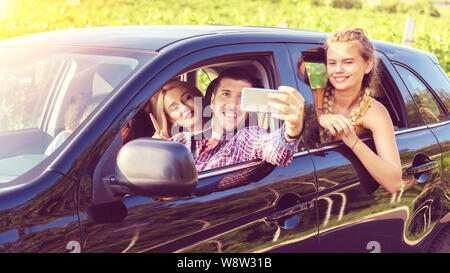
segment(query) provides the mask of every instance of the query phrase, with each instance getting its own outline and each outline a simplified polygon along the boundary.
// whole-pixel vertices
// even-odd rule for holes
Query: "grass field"
[[[428,1],[401,1],[361,0],[362,9],[333,8],[333,0],[188,0],[38,0],[0,0],[0,39],[31,33],[61,29],[101,26],[125,25],[186,24],[213,24],[271,26],[287,25],[293,28],[330,32],[340,29],[363,27],[371,38],[401,44],[406,17],[416,18],[413,47],[436,54],[445,72],[450,76],[450,58],[449,53],[450,31],[450,7],[443,5],[433,9],[438,12],[439,17],[431,16],[432,9]],[[414,3],[415,8],[399,10],[400,4],[414,5],[410,2]],[[346,0],[351,2],[360,0]],[[398,12],[393,12],[393,7]]]

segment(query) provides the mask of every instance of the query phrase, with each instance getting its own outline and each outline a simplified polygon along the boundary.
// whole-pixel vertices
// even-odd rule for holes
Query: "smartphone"
[[[278,110],[268,106],[268,102],[271,101],[276,102],[276,101],[268,98],[269,93],[280,93],[280,91],[276,89],[272,89],[252,88],[245,87],[242,91],[241,102],[241,110],[248,112],[255,112],[274,113],[278,112]]]

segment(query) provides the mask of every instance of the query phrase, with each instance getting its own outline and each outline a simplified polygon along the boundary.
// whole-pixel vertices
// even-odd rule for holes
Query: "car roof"
[[[311,31],[282,28],[239,26],[213,25],[160,25],[156,26],[117,26],[85,28],[53,31],[26,35],[8,39],[0,42],[0,46],[30,45],[37,46],[73,46],[125,48],[138,50],[159,51],[168,46],[177,42],[203,36],[227,35],[238,35],[240,38],[247,37],[251,40],[254,35],[260,36],[264,35],[266,39],[274,41],[290,41],[287,36],[291,36],[295,35],[298,39],[299,35],[317,42],[326,37],[326,33]]]
[[[157,53],[175,46],[195,41],[190,49],[197,47],[209,46],[216,44],[255,42],[288,42],[322,44],[330,33],[284,28],[245,26],[211,25],[152,25],[150,26],[114,26],[86,28],[62,30],[38,33],[20,36],[0,41],[0,46],[73,46],[107,48],[116,48],[149,51],[153,53]],[[426,58],[438,64],[437,58],[432,54],[412,48],[372,39],[377,49],[385,53],[389,59],[413,65],[412,57]]]

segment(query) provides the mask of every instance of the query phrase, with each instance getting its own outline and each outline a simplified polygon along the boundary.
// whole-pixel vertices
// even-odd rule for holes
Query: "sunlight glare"
[[[8,0],[0,0],[0,19],[6,18],[8,14]]]

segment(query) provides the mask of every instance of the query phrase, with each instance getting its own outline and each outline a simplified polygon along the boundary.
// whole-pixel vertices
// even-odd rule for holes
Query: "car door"
[[[322,143],[309,139],[310,152],[317,172],[318,185],[317,210],[318,208],[320,250],[326,252],[378,252],[417,251],[422,239],[428,234],[439,218],[441,206],[439,201],[443,191],[437,186],[441,180],[441,171],[437,166],[442,162],[439,145],[433,133],[424,125],[416,106],[389,60],[379,51],[380,65],[380,92],[375,98],[383,103],[388,110],[394,123],[396,139],[402,163],[404,188],[398,193],[390,194],[371,177],[359,160],[343,142]],[[301,57],[306,61],[309,80],[313,88],[323,87],[326,80],[325,56],[319,45],[291,44],[289,47],[294,65],[298,63]],[[375,152],[372,136],[361,138]],[[427,165],[426,171],[412,174],[415,167]],[[308,88],[303,82],[302,73],[298,73],[298,83]]]
[[[418,223],[418,228],[429,231],[436,225],[436,219],[447,216],[450,210],[446,194],[449,190],[449,157],[450,125],[448,111],[445,105],[448,105],[450,101],[448,78],[445,78],[431,61],[428,63],[421,63],[421,67],[427,67],[429,73],[424,73],[420,74],[412,68],[399,62],[395,62],[395,67],[405,85],[412,96],[422,117],[423,121],[432,132],[438,141],[441,149],[441,161],[430,160],[426,160],[425,164],[437,164],[437,168],[441,174],[441,178],[433,186],[435,192],[440,194],[442,200],[433,199],[433,204],[435,202],[441,206],[433,205],[436,209],[432,210],[430,206],[426,205],[422,209],[427,217]],[[434,229],[439,229],[445,225],[445,219],[441,225]],[[428,248],[423,250],[427,252]],[[437,207],[441,208],[440,212]]]
[[[443,182],[448,193],[450,185],[450,164],[448,164],[450,155],[449,151],[450,147],[450,122],[449,118],[450,108],[450,83],[449,79],[436,60],[428,57],[428,61],[423,61],[416,64],[412,68],[409,66],[400,62],[395,62],[395,65],[401,77],[411,94],[417,98],[416,103],[419,108],[427,109],[426,113],[423,117],[424,121],[438,140],[441,148],[443,165],[442,164]],[[448,201],[443,201],[447,204],[443,215],[449,212]]]
[[[81,197],[80,216],[82,227],[82,251],[87,252],[217,252],[314,251],[318,248],[316,217],[314,202],[316,190],[314,166],[307,151],[300,151],[288,167],[280,167],[259,161],[252,161],[199,173],[196,194],[178,198],[151,198],[135,195],[113,202],[95,200],[95,195],[103,177],[108,175],[114,168],[115,156],[121,145],[119,140],[107,147],[100,146],[92,149],[106,150],[102,157],[86,163],[90,166],[95,166],[95,170],[87,169],[81,180],[80,199]],[[130,109],[136,109],[170,78],[188,71],[197,64],[216,58],[232,60],[259,57],[263,58],[271,85],[296,85],[285,44],[242,44],[211,47],[186,54],[172,63],[152,79],[130,103]],[[118,139],[119,123],[112,125],[106,135]],[[225,181],[231,181],[232,187],[219,188],[216,186]],[[294,249],[288,243],[293,240],[297,242]],[[164,56],[169,56],[170,52],[164,52]]]

